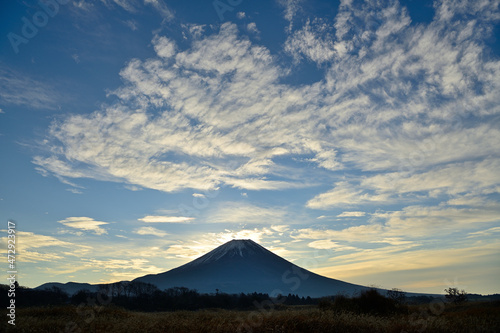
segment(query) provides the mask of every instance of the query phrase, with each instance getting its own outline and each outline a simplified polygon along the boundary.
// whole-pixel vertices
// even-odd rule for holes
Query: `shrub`
[[[336,312],[348,312],[362,314],[368,314],[384,316],[399,312],[404,312],[406,307],[397,304],[395,300],[382,295],[375,289],[369,289],[362,292],[358,297],[350,298],[344,295],[336,295],[332,304],[330,299],[321,299],[318,305],[320,309],[325,310],[331,309]]]
[[[360,296],[357,298],[357,302],[360,309],[363,313],[382,315],[386,315],[397,312],[396,303],[395,301],[384,296],[380,294],[377,290],[373,289],[369,289],[362,292]]]
[[[406,296],[405,292],[399,289],[395,288],[392,289],[387,292],[387,297],[390,299],[394,300],[397,304],[402,304],[405,302]]]
[[[333,308],[333,303],[330,298],[326,297],[322,298],[321,298],[318,303],[318,308],[321,310],[328,310]]]
[[[444,290],[446,293],[445,297],[451,302],[455,304],[459,304],[463,303],[467,301],[467,294],[464,290],[460,290],[457,288],[453,288],[451,287]]]
[[[359,308],[357,304],[355,299],[352,299],[344,295],[340,294],[334,297],[333,308],[336,312],[359,312]]]

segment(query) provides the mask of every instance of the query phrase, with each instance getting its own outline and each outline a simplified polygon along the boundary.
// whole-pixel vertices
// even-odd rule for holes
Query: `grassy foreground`
[[[16,326],[8,325],[6,311],[3,311],[3,322],[0,326],[0,331],[7,332],[170,332],[322,332],[465,332],[500,332],[500,302],[478,303],[471,302],[463,305],[432,304],[410,307],[408,314],[395,314],[388,317],[320,309],[314,306],[296,306],[248,311],[208,310],[146,313],[130,311],[115,307],[88,307],[65,306],[16,309]]]

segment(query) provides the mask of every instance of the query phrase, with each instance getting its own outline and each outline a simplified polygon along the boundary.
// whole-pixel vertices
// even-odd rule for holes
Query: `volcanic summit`
[[[300,296],[319,297],[329,295],[334,295],[339,293],[350,294],[366,289],[365,287],[321,276],[300,267],[273,253],[251,240],[246,239],[229,241],[206,254],[186,264],[163,273],[147,275],[134,280],[153,284],[162,289],[174,287],[186,287],[204,293],[212,293],[217,290],[228,293],[246,293],[259,292],[271,294],[296,294]]]

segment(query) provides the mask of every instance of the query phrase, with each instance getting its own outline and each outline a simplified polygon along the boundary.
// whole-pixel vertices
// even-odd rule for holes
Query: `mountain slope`
[[[133,280],[155,284],[161,289],[173,287],[186,287],[204,293],[213,293],[217,290],[228,293],[245,293],[260,292],[274,295],[281,294],[286,295],[290,293],[305,296],[318,297],[343,293],[350,295],[368,288],[321,276],[301,268],[267,250],[251,240],[232,240],[197,259],[182,266],[163,273],[147,275]]]
[[[92,292],[97,292],[99,289],[99,285],[94,285],[86,283],[67,282],[67,283],[50,282],[41,285],[33,289],[43,290],[47,289],[51,289],[54,287],[58,288],[70,295],[73,295],[82,290],[86,290]]]

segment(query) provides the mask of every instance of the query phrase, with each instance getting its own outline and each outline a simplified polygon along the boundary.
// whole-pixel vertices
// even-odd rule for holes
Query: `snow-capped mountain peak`
[[[284,294],[293,293],[298,295],[315,297],[335,294],[340,292],[350,294],[365,287],[351,284],[317,275],[298,266],[277,255],[251,240],[247,239],[235,239],[219,246],[206,254],[186,264],[163,273],[148,275],[135,279],[142,282],[151,283],[162,289],[179,286],[195,289],[201,292],[213,292],[218,289],[223,292],[230,293],[266,292],[271,294],[277,292]]]
[[[223,258],[232,258],[236,257],[247,258],[258,253],[269,253],[271,252],[249,239],[235,239],[220,246],[199,258],[195,260],[188,264],[190,266],[194,266],[202,264],[206,264],[220,260]]]
[[[340,293],[350,295],[368,288],[363,286],[352,284],[318,275],[300,267],[275,254],[250,239],[236,239],[223,244],[199,258],[181,266],[162,273],[145,275],[132,280],[152,284],[161,289],[177,287],[184,287],[197,290],[202,293],[213,293],[218,290],[225,293],[248,293],[259,292],[271,294],[279,293],[284,295],[291,293],[301,296],[321,297]],[[63,286],[67,289],[71,287],[73,293],[79,289],[90,289],[85,285],[78,286]],[[97,288],[97,286],[89,285],[91,287]]]

